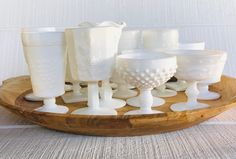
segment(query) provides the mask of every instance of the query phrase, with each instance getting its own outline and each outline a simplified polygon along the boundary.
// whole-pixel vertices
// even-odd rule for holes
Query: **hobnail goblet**
[[[177,65],[176,64],[176,58],[175,56],[159,53],[150,53],[152,52],[142,50],[135,53],[128,53],[117,56],[117,63],[116,68],[119,75],[128,83],[135,86],[139,89],[140,93],[138,97],[134,97],[139,100],[138,101],[140,108],[139,110],[129,111],[124,115],[137,114],[144,114],[163,113],[160,111],[152,110],[152,106],[155,99],[159,103],[163,104],[163,100],[159,101],[158,98],[152,96],[151,91],[153,88],[159,86],[163,84],[173,76],[176,70]],[[129,98],[127,102],[129,105]]]

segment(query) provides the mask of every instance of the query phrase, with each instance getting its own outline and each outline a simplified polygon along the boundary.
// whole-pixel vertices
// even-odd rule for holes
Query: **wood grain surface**
[[[20,115],[34,123],[51,129],[80,134],[106,136],[131,136],[138,135],[155,134],[169,131],[173,131],[189,127],[199,123],[217,115],[232,107],[236,101],[236,79],[224,76],[222,76],[221,82],[211,86],[210,89],[219,92],[222,96],[220,99],[211,101],[203,102],[212,105],[208,108],[190,111],[178,112],[172,112],[168,107],[173,103],[182,101],[186,101],[186,95],[181,91],[176,97],[166,98],[166,104],[162,106],[153,109],[164,111],[166,114],[138,115],[123,115],[123,113],[137,108],[132,107],[127,105],[123,108],[117,110],[119,115],[115,116],[98,116],[76,115],[69,114],[75,109],[86,106],[86,102],[71,104],[64,104],[60,98],[56,99],[58,104],[63,104],[69,107],[70,111],[66,114],[43,113],[34,111],[34,109],[42,105],[42,102],[29,102],[24,99],[24,95],[31,92],[31,84],[28,76],[21,76],[4,81],[0,89],[0,104],[16,114]]]

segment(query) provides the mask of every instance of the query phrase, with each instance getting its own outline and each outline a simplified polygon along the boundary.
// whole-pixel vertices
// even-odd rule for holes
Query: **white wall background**
[[[10,77],[25,74],[27,73],[27,68],[24,61],[20,37],[20,28],[34,26],[57,26],[61,27],[70,26],[74,26],[83,21],[99,22],[105,20],[125,21],[129,26],[136,27],[175,27],[180,29],[181,41],[205,41],[208,48],[224,50],[229,53],[228,60],[224,71],[226,75],[236,76],[236,0],[0,0],[0,81]]]

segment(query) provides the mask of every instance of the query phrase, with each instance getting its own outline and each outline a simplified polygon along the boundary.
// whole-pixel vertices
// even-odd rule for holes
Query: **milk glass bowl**
[[[216,62],[220,57],[220,56],[216,51],[204,50],[177,50],[175,51],[170,51],[171,54],[174,55],[173,54],[177,56],[177,62],[178,66],[177,71],[175,75],[178,79],[187,81],[189,83],[189,87],[187,88],[185,92],[188,98],[186,102],[177,103],[170,106],[173,111],[180,111],[191,110],[209,107],[207,104],[198,102],[197,100],[198,94],[199,96],[199,91],[197,87],[197,83],[198,83],[210,78],[210,77],[214,76],[215,71]]]
[[[161,53],[157,53],[143,50],[138,51],[137,49],[136,53],[125,53],[121,55],[117,56],[117,63],[116,68],[119,75],[128,83],[138,88],[140,92],[139,96],[133,99],[138,100],[138,104],[140,105],[140,109],[127,112],[126,115],[133,114],[148,114],[163,113],[160,111],[152,110],[152,106],[155,99],[157,102],[160,98],[153,97],[151,93],[152,89],[163,84],[173,76],[176,71],[176,57],[174,56]],[[164,103],[161,99],[159,103]]]

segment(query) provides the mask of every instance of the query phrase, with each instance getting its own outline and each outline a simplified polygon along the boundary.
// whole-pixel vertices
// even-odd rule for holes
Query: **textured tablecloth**
[[[193,158],[200,159],[217,159],[226,158],[236,159],[236,107],[216,117],[198,125],[184,130],[156,135],[133,137],[99,137],[83,136],[59,132],[40,127],[32,124],[18,117],[2,108],[0,108],[0,159],[22,159],[26,158],[31,159],[62,159],[72,159],[76,158],[81,159],[156,159],[160,158],[165,159],[174,159],[178,158],[185,159]]]

